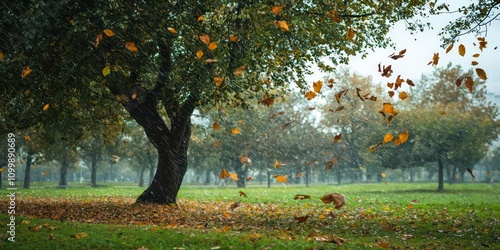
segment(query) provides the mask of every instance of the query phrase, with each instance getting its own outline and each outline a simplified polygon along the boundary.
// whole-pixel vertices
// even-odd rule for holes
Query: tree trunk
[[[339,165],[336,169],[336,173],[337,181],[338,185],[341,185],[342,175],[341,170]]]
[[[143,163],[141,170],[139,172],[139,187],[143,187],[144,185],[144,174],[146,167],[145,163],[144,165]]]
[[[63,160],[61,164],[60,172],[59,187],[64,187],[67,185],[67,181],[66,177],[69,166],[67,160],[67,153],[64,153]]]
[[[309,187],[310,177],[311,172],[311,168],[308,166],[306,166],[306,171],[305,175],[306,175],[305,177],[306,187]]]
[[[91,158],[91,185],[92,187],[96,187],[97,185],[97,174],[98,162],[100,159],[100,149],[99,151],[92,155]]]
[[[146,151],[147,157],[147,158],[149,169],[149,178],[148,185],[151,185],[153,181],[155,173],[155,169],[153,161],[153,155],[152,157],[151,153],[149,149]]]
[[[412,166],[409,170],[410,178],[410,182],[415,182],[415,168],[413,167]]]
[[[33,157],[33,153],[29,150],[27,154],[28,154],[27,156],[25,168],[25,174],[24,179],[23,188],[28,189],[30,188],[30,175],[31,165]]]
[[[444,188],[444,168],[443,163],[441,157],[442,157],[441,153],[438,153],[438,192],[443,192]]]

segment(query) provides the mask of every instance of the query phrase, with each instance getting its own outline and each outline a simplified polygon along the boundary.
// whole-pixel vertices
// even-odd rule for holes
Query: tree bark
[[[24,179],[23,188],[28,189],[30,188],[30,175],[31,165],[33,157],[32,152],[30,151],[28,151],[27,156],[25,167],[25,174]]]
[[[65,151],[61,165],[60,171],[59,186],[60,187],[64,187],[67,185],[67,181],[66,177],[67,171],[69,168],[69,166],[67,160],[67,154]]]
[[[443,163],[441,157],[442,157],[441,153],[438,153],[438,192],[443,192],[444,188],[444,168]]]
[[[100,150],[97,150],[97,152],[91,156],[91,185],[92,187],[96,187],[97,185],[97,176],[98,160],[99,162],[101,158],[100,155]]]

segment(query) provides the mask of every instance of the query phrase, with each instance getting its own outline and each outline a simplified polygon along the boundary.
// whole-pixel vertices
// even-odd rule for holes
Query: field
[[[181,189],[177,206],[167,206],[134,204],[135,199],[144,189],[130,186],[74,187],[59,189],[48,186],[35,186],[30,190],[20,189],[16,191],[15,242],[9,242],[8,225],[10,221],[8,190],[0,190],[0,225],[0,249],[333,249],[337,248],[356,249],[500,249],[500,191],[497,185],[491,185],[475,183],[446,185],[443,193],[436,192],[437,183],[382,183],[376,184],[302,186],[275,186],[270,188],[254,186],[245,188],[227,187],[202,187],[186,186]],[[335,191],[346,196],[346,204],[337,210],[332,203],[326,204],[319,199],[324,195]],[[297,194],[310,195],[310,199],[293,199]]]

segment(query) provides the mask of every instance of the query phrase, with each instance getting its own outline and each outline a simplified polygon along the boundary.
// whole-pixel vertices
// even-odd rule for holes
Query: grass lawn
[[[443,193],[436,192],[437,183],[383,183],[375,184],[300,186],[274,186],[270,188],[254,186],[241,189],[234,187],[203,187],[185,186],[179,191],[178,206],[163,206],[147,204],[134,204],[135,198],[145,189],[131,186],[106,186],[95,188],[81,186],[64,189],[33,185],[31,189],[17,189],[16,194],[15,242],[10,242],[8,233],[10,220],[8,190],[0,190],[0,228],[0,249],[325,249],[386,249],[500,249],[500,190],[497,185],[475,183],[446,185]],[[331,204],[325,204],[319,199],[324,195],[333,192],[342,193],[346,198],[346,204],[338,210]],[[311,199],[293,199],[296,194],[310,195]]]

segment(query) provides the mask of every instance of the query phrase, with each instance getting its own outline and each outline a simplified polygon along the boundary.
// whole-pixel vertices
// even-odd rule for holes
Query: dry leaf
[[[481,68],[477,68],[475,69],[476,73],[480,79],[485,80],[487,80],[486,72],[482,69]]]
[[[334,139],[334,143],[336,143],[341,139],[342,135],[343,134],[339,134],[335,136]]]
[[[298,223],[301,223],[307,221],[307,220],[310,216],[311,215],[306,215],[308,216],[296,217],[294,215],[294,219],[298,221]]]
[[[332,11],[330,12],[329,17],[333,19],[334,22],[339,23],[341,22],[341,16],[338,11],[334,10],[330,10]]]
[[[283,175],[285,176],[279,175],[275,175],[274,178],[275,178],[277,182],[286,183],[287,181],[287,179],[288,175]]]
[[[245,71],[245,65],[244,65],[240,67],[234,72],[235,77],[236,76],[242,77],[240,76],[242,76],[244,71]]]
[[[211,51],[215,50],[217,47],[217,46],[216,42],[211,42],[208,47]]]
[[[22,77],[23,79],[32,72],[32,68],[31,70],[29,66],[26,66],[22,71]]]
[[[285,5],[280,5],[282,6],[276,6],[272,7],[271,12],[276,15],[280,15],[279,14],[282,10],[284,6],[285,8]]]
[[[219,130],[220,127],[218,123],[216,122],[214,122],[212,126],[213,130],[215,131]]]
[[[200,59],[201,59],[201,58],[204,54],[202,50],[198,50],[196,53],[197,58]]]
[[[399,98],[402,100],[405,100],[408,96],[406,92],[404,91],[403,91],[399,94]]]
[[[240,198],[241,196],[246,197],[247,197],[246,193],[242,192],[244,191],[239,191]]]
[[[234,127],[231,131],[230,133],[234,135],[239,134],[241,132],[239,128],[238,127]]]
[[[213,146],[216,147],[220,146],[220,145],[222,141],[220,138],[219,140],[214,143]]]
[[[297,194],[294,196],[294,200],[300,199],[298,200],[310,199],[311,197],[309,195]]]
[[[353,39],[355,35],[355,31],[351,28],[349,28],[346,34],[346,38],[349,40],[353,40]]]
[[[400,145],[407,141],[407,140],[409,136],[409,132],[407,131],[405,131],[399,134],[397,139],[395,141],[395,145]]]
[[[211,44],[210,43],[210,36],[207,34],[203,34],[205,35],[200,35],[199,37],[200,41],[201,41],[207,45]]]
[[[463,57],[465,55],[466,51],[466,49],[464,45],[462,44],[460,44],[458,48],[458,53]]]
[[[138,52],[138,48],[136,46],[134,42],[126,42],[125,47],[127,49],[130,51],[136,53],[134,52]]]
[[[383,143],[388,143],[392,141],[394,137],[392,134],[389,133],[384,136]]]
[[[111,37],[115,35],[113,31],[109,29],[107,29],[103,30],[103,31],[106,36]]]
[[[199,16],[197,19],[198,23],[199,22],[204,20],[204,16]]]
[[[312,91],[309,91],[305,93],[305,98],[306,96],[307,100],[310,100],[316,97],[317,95],[316,93]]]
[[[316,82],[313,82],[313,88],[314,92],[319,93],[323,85],[323,82],[320,80]]]
[[[43,110],[44,111],[48,110],[48,109],[50,105],[49,103],[48,103],[44,105]]]
[[[177,32],[174,28],[170,27],[168,27],[167,30],[173,34],[176,34]]]
[[[230,35],[229,37],[229,41],[234,42],[238,42],[239,41],[239,37],[235,35]]]
[[[216,87],[217,87],[221,86],[222,82],[223,84],[224,78],[222,77],[215,77],[214,80]]]
[[[226,169],[222,169],[219,175],[220,179],[229,178],[230,176],[230,174]]]
[[[274,21],[275,24],[279,27],[281,31],[289,31],[289,27],[286,21]]]
[[[467,168],[468,173],[469,172],[473,179],[475,178],[475,177],[471,169],[472,168]]]
[[[320,198],[322,202],[323,201],[326,204],[333,202],[335,203],[335,208],[340,208],[345,205],[345,196],[339,193],[335,192],[333,193],[327,194]]]
[[[445,53],[447,53],[452,50],[452,49],[454,45],[453,43],[449,45],[446,49]]]

